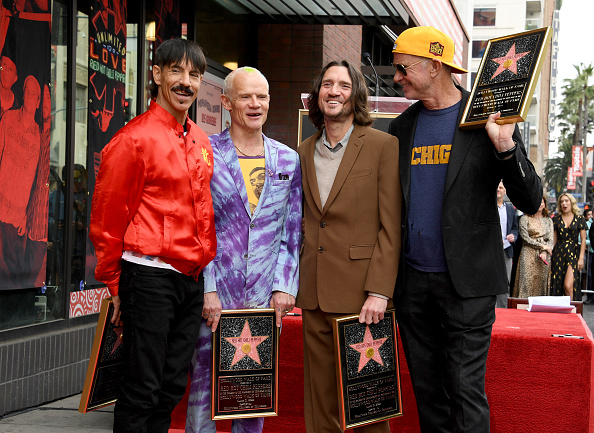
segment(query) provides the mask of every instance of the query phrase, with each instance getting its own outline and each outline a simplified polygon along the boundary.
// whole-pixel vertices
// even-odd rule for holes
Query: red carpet
[[[491,433],[594,433],[593,363],[594,343],[591,333],[579,314],[530,313],[522,310],[498,309],[487,366],[486,389],[491,409]],[[303,421],[303,382],[301,317],[287,317],[283,322],[283,328],[280,340],[279,393],[279,416],[266,418],[263,432],[276,433],[305,432]],[[416,433],[420,431],[416,406],[404,354],[400,345],[399,352],[403,409],[403,416],[390,420],[391,431],[401,433]],[[186,395],[174,412],[170,432],[182,432],[185,426]],[[219,421],[216,428],[220,432],[231,432],[231,421]],[[551,334],[569,334],[585,337],[580,339],[551,337]]]

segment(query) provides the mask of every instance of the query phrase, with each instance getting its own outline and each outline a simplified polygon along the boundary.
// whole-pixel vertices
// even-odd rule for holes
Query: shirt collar
[[[344,137],[337,143],[335,147],[332,147],[329,142],[328,142],[326,133],[326,129],[324,127],[322,134],[322,142],[332,153],[336,152],[346,146],[354,129],[354,124],[352,124],[348,131],[346,133]]]

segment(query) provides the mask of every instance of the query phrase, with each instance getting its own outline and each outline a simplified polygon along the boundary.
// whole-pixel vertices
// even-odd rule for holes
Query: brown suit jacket
[[[304,201],[304,219],[305,229],[304,244],[300,264],[300,288],[297,299],[297,306],[304,309],[315,309],[319,306],[322,311],[329,313],[359,313],[367,297],[367,292],[373,292],[392,298],[395,285],[401,248],[401,192],[398,156],[398,140],[389,134],[367,127],[356,125],[352,133],[326,203],[322,210],[314,162],[314,148],[321,131],[303,142],[298,150],[301,160]]]

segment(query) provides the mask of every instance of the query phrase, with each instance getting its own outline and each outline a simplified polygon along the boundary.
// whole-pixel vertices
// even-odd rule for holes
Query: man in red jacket
[[[97,256],[96,278],[107,284],[114,302],[113,323],[124,322],[126,369],[121,385],[121,393],[114,410],[114,432],[167,432],[171,421],[171,412],[184,394],[191,357],[198,334],[203,298],[203,279],[200,272],[216,255],[216,240],[210,184],[213,169],[212,150],[207,135],[187,117],[188,110],[196,98],[206,66],[206,60],[200,47],[190,40],[172,39],[162,43],[156,52],[153,70],[154,85],[151,90],[156,98],[148,112],[136,117],[117,133],[103,151],[93,199],[90,234]]]

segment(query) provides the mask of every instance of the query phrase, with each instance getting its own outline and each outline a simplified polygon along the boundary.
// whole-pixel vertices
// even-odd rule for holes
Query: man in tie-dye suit
[[[222,104],[231,114],[231,126],[220,134],[210,137],[215,162],[213,178],[211,182],[217,237],[217,253],[215,259],[204,269],[205,291],[201,330],[192,361],[192,379],[185,432],[216,432],[215,422],[211,420],[211,364],[212,334],[218,325],[221,309],[274,308],[278,326],[284,315],[293,309],[298,289],[298,269],[301,234],[302,200],[300,163],[297,153],[288,147],[263,135],[262,127],[266,120],[270,101],[268,82],[261,72],[253,68],[244,67],[231,72],[225,80]],[[263,418],[233,419],[232,433],[247,432],[260,433],[263,427]]]

